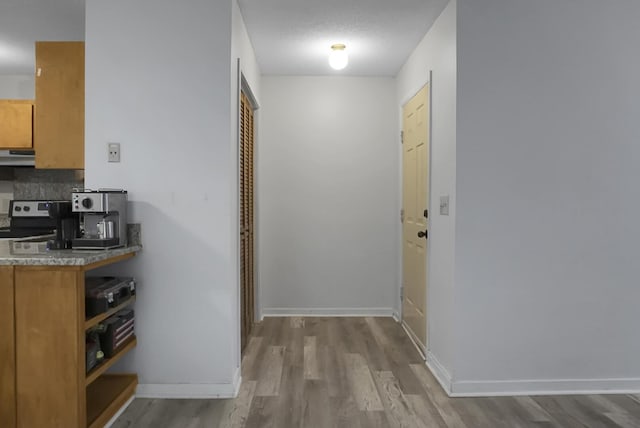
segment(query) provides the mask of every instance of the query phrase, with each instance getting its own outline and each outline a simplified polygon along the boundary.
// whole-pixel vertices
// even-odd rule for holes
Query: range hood
[[[34,150],[0,150],[0,166],[35,166],[35,154]]]

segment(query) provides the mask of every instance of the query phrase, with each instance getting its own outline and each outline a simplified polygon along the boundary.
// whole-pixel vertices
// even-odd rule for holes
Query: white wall
[[[429,70],[433,71],[431,86],[432,96],[432,106],[430,226],[429,244],[430,258],[428,285],[428,357],[435,365],[439,365],[449,373],[444,375],[450,377],[453,363],[454,342],[453,319],[454,256],[456,199],[456,66],[456,1],[452,0],[414,51],[397,76],[397,102],[400,127],[402,107],[429,79]],[[450,216],[439,215],[439,200],[442,195],[450,195]]]
[[[233,0],[232,18],[233,20],[232,45],[232,67],[234,83],[235,85],[236,59],[241,58],[241,69],[242,73],[249,84],[252,92],[256,99],[260,100],[260,84],[261,74],[259,66],[256,59],[254,50],[250,39],[239,7],[236,0]],[[237,101],[233,96],[231,99]]]
[[[239,98],[239,92],[241,85],[238,81],[238,59],[240,64],[240,72],[249,86],[250,93],[259,105],[260,95],[260,71],[251,42],[249,38],[243,18],[236,0],[232,0],[232,28],[230,72],[231,102],[230,128],[232,132],[232,142],[230,163],[232,176],[237,178],[232,180],[231,197],[231,228],[233,232],[231,238],[232,247],[231,252],[236,255],[236,264],[233,274],[232,283],[236,284],[235,291],[235,305],[239,318],[241,311],[239,275],[240,270],[239,241],[239,170],[238,166],[239,130],[238,102]],[[240,323],[238,322],[233,347],[235,351],[234,359],[238,368],[240,366],[241,356],[239,338],[240,340]],[[255,110],[254,115],[254,132],[259,131],[259,120],[260,110]],[[258,136],[254,135],[254,143],[259,145]]]
[[[263,77],[261,85],[261,114],[260,155],[258,164],[259,202],[259,236],[260,280],[264,310],[266,314],[306,312],[390,313],[395,309],[397,288],[398,214],[398,155],[397,112],[395,106],[395,80],[389,78],[324,77]]]
[[[0,75],[0,99],[35,99],[35,77],[32,75]]]
[[[454,392],[593,390],[613,389],[640,390],[639,267],[637,260],[640,231],[638,227],[640,160],[640,57],[638,53],[640,3],[632,1],[605,2],[594,0],[577,2],[550,0],[458,0],[458,40],[459,46],[457,171],[456,280],[456,315],[460,329],[456,351]]]
[[[126,360],[123,368],[137,371],[140,378],[139,394],[175,397],[233,395],[237,356],[235,332],[238,326],[236,265],[237,257],[233,249],[232,190],[237,179],[231,162],[234,142],[230,105],[232,93],[230,72],[232,25],[232,1],[189,0],[185,3],[167,0],[111,1],[88,0],[86,16],[86,182],[88,187],[123,187],[130,191],[130,221],[142,223],[144,249],[134,261],[118,266],[120,271],[135,275],[141,283],[136,318],[139,345]],[[106,144],[109,140],[122,143],[122,163],[106,163]]]

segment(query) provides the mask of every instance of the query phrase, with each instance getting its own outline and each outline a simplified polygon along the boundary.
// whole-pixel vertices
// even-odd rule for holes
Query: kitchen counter
[[[140,251],[143,247],[140,245],[135,245],[119,248],[107,250],[46,250],[46,242],[31,242],[6,240],[8,241],[0,241],[0,265],[43,266],[85,266],[104,261],[112,258],[126,255]]]
[[[47,250],[44,240],[20,241],[0,241],[0,427],[5,428],[34,427],[63,428],[101,428],[135,395],[138,379],[135,373],[107,373],[111,367],[137,345],[136,336],[126,342],[112,355],[90,371],[86,370],[87,347],[86,336],[87,331],[135,302],[132,298],[103,313],[89,318],[85,307],[86,279],[93,270],[132,259],[142,247],[137,245],[109,250]]]

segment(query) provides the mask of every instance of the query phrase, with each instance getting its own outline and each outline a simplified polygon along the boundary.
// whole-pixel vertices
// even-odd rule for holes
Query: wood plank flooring
[[[428,370],[400,325],[390,318],[267,318],[255,328],[244,355],[242,371],[243,381],[238,398],[225,400],[162,400],[136,399],[112,428],[325,428],[372,428],[383,427],[430,428],[451,427],[455,428],[584,427],[640,427],[640,395],[467,398],[449,399]]]

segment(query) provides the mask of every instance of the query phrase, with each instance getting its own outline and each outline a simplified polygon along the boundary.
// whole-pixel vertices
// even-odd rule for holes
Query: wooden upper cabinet
[[[29,100],[0,100],[0,149],[31,149],[33,146],[33,101]]]
[[[35,163],[37,168],[62,169],[84,169],[84,75],[85,65],[84,42],[36,42],[36,89],[34,135]]]

